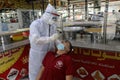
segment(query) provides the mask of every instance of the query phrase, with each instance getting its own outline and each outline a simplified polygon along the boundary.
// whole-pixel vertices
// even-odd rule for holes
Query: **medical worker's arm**
[[[44,70],[44,66],[42,66],[36,78],[36,80],[40,80],[42,74]]]
[[[59,35],[60,34],[56,33],[49,37],[50,36],[44,36],[42,37],[40,33],[42,33],[38,30],[41,30],[39,29],[45,27],[41,24],[43,23],[39,24],[38,22],[33,22],[30,26],[30,41],[31,43],[42,44],[48,43],[52,41],[56,41],[54,40],[58,39]],[[44,32],[44,31],[43,30],[43,32]]]
[[[33,35],[33,42],[37,43],[35,44],[40,44],[49,43],[49,42],[57,40],[59,38],[59,34],[55,33],[51,36],[49,37],[38,37],[37,35]]]
[[[73,80],[73,76],[71,75],[67,75],[66,78],[66,80]]]

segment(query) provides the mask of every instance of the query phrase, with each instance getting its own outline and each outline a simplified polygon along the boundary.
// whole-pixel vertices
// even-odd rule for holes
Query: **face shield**
[[[57,23],[59,17],[55,15],[50,15],[52,16],[51,19],[49,19],[48,23],[51,25]]]
[[[46,22],[51,25],[57,22],[59,14],[58,13],[56,9],[50,4],[49,3],[45,11],[46,16],[45,14],[44,16],[46,17],[44,18],[45,22]],[[46,18],[46,19],[45,20],[45,18]]]

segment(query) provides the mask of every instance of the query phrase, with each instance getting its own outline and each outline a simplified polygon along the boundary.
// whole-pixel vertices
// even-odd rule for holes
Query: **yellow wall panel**
[[[0,2],[7,4],[4,2],[7,1],[7,3],[12,4],[13,2],[14,6],[12,6],[12,8],[23,9],[32,9],[32,3],[27,3],[26,0],[0,0]],[[40,5],[40,1],[36,1],[38,2],[34,2],[34,9],[40,9],[41,8]],[[8,8],[9,8],[11,7],[6,7]],[[1,7],[4,8],[5,8],[5,7]]]
[[[32,3],[31,2],[29,3],[25,1],[27,0],[0,0],[0,3],[5,3],[5,4],[10,3],[8,4],[13,4],[15,5],[11,7],[7,7],[8,8],[24,9],[32,9]],[[43,9],[42,6],[43,3],[41,3],[41,0],[36,1],[32,2],[34,3],[34,9]],[[46,2],[44,3],[44,7],[45,9],[48,3],[46,3],[49,2],[53,5],[54,5],[54,0],[47,0],[49,1],[45,0],[46,1],[48,1]],[[60,5],[60,1],[58,0],[56,0],[56,3],[59,7]],[[3,7],[1,8],[7,8],[5,7]],[[8,3],[6,3],[6,2],[7,2]]]

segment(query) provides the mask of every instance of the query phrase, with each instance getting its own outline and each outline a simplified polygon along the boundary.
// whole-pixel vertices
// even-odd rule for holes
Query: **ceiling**
[[[86,0],[70,0],[70,2],[84,2]],[[88,0],[88,2],[91,1],[99,1],[97,0]],[[68,0],[62,0],[60,1],[68,2]],[[118,0],[108,0],[111,1],[120,1]],[[103,1],[107,1],[105,0],[100,0]]]
[[[74,4],[85,5],[85,0],[69,0],[70,2],[70,4]],[[106,0],[87,0],[89,4],[90,3],[95,3],[98,2],[96,3],[108,1]],[[116,1],[120,1],[120,0],[107,0],[111,2]],[[67,0],[59,0],[67,3],[69,1]]]
[[[70,2],[84,2],[86,0],[70,0]],[[60,1],[68,2],[68,0],[62,0]],[[90,1],[94,1],[92,0],[87,0]]]

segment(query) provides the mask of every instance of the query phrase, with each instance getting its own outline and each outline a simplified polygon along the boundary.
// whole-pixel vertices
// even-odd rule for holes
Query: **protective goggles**
[[[53,17],[52,18],[53,21],[57,21],[59,19],[55,16]]]

